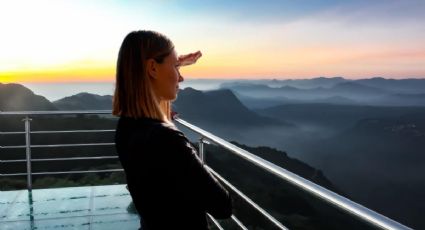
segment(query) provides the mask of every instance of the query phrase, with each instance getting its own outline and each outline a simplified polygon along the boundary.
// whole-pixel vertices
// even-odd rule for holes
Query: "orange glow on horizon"
[[[26,70],[18,71],[0,72],[0,82],[4,83],[21,82],[95,82],[114,81],[115,69],[111,67],[105,67],[103,68],[95,68],[91,69],[87,68],[71,69],[59,69],[37,70]]]
[[[241,66],[204,66],[185,70],[181,70],[182,76],[186,79],[254,79],[306,79],[318,77],[343,77],[347,79],[353,79],[373,77],[381,77],[398,79],[407,78],[423,78],[425,75],[421,69],[413,69],[407,72],[403,69],[399,69],[395,68],[391,69],[383,70],[378,67],[371,69],[370,68],[366,71],[361,69],[361,64],[358,66],[343,66],[330,68],[326,67],[314,66],[300,70],[290,66],[284,67],[277,71],[270,69],[251,69]],[[115,81],[115,69],[111,67],[112,68],[96,69],[55,70],[20,71],[0,73],[0,83],[27,83],[32,82],[36,83],[73,82],[111,82]]]
[[[425,58],[425,51],[421,50],[402,51],[373,46],[368,49],[356,47],[348,47],[344,48],[337,46],[333,47],[311,47],[288,49],[276,49],[273,54],[266,50],[254,52],[242,52],[224,51],[212,53],[205,52],[204,56],[195,65],[181,68],[181,75],[187,79],[269,79],[273,78],[280,79],[305,79],[323,76],[328,77],[342,77],[350,79],[374,77],[397,78],[425,78],[425,70],[422,65]],[[16,70],[0,70],[0,83],[41,82],[111,82],[115,80],[115,66],[112,61],[98,61],[83,60],[71,62],[60,66],[33,68],[24,68]]]

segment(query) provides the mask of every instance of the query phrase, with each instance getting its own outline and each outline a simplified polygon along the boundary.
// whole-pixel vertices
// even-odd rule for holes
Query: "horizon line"
[[[292,80],[300,80],[325,79],[334,79],[339,78],[347,80],[359,80],[374,79],[397,80],[425,80],[425,76],[423,77],[404,77],[406,78],[390,77],[379,76],[369,77],[363,77],[357,78],[338,76],[319,76],[315,77],[304,77],[300,78],[292,77],[284,77],[280,78],[276,77],[237,77],[233,78],[225,77],[208,77],[204,78],[190,77],[186,77],[185,80],[193,81],[194,80],[221,80],[225,81],[238,80],[246,81],[265,80],[275,80],[279,81]],[[0,81],[1,84],[17,83],[18,84],[45,84],[66,83],[75,84],[80,83],[80,84],[84,83],[88,84],[105,83],[114,83],[116,80],[101,80],[95,81],[97,80],[79,81],[44,81]]]

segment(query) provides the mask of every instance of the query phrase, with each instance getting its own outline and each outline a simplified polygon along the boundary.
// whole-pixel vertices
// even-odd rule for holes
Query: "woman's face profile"
[[[149,67],[152,76],[154,76],[152,80],[153,87],[156,94],[160,100],[174,100],[177,98],[178,88],[178,83],[184,80],[179,71],[180,64],[178,58],[177,54],[174,49],[164,60],[161,64],[154,61],[149,64],[148,69]]]

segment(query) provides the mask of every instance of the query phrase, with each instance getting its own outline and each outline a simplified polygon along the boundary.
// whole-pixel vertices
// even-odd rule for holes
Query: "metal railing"
[[[199,156],[204,163],[204,144],[214,143],[228,150],[236,155],[273,174],[279,178],[310,194],[315,196],[349,214],[376,227],[383,229],[410,229],[410,228],[363,206],[316,184],[301,177],[287,170],[261,158],[222,139],[177,117],[175,121],[201,136],[199,139]],[[58,147],[80,146],[101,145],[112,145],[115,143],[66,144],[62,145],[31,145],[30,138],[30,134],[35,133],[56,133],[79,132],[111,132],[115,130],[81,130],[59,131],[30,131],[30,116],[47,115],[67,115],[90,114],[111,114],[110,110],[95,110],[93,111],[35,111],[13,112],[0,112],[0,115],[21,115],[26,117],[22,120],[25,122],[25,132],[0,132],[2,135],[25,134],[26,142],[25,146],[0,146],[0,148],[26,148],[26,160],[15,160],[1,161],[0,163],[17,162],[27,162],[27,173],[4,174],[0,174],[0,176],[8,176],[27,175],[28,189],[32,190],[32,175],[62,174],[67,173],[86,173],[109,172],[124,171],[120,169],[96,170],[84,171],[50,172],[43,172],[33,173],[31,170],[31,161],[38,161],[69,160],[90,160],[114,158],[110,156],[92,157],[64,158],[31,159],[31,148]],[[206,168],[230,189],[275,225],[278,229],[287,229],[286,227],[221,176],[211,168],[205,164]],[[247,229],[233,214],[232,219],[237,225],[243,229]],[[212,216],[208,215],[219,229],[223,229],[220,225]]]
[[[36,148],[46,148],[69,147],[96,146],[113,146],[115,143],[92,143],[70,144],[40,145],[32,145],[30,136],[33,134],[47,134],[66,133],[109,132],[113,132],[116,130],[74,130],[42,131],[31,131],[31,122],[32,120],[30,116],[47,115],[66,115],[89,114],[110,114],[110,111],[94,110],[96,111],[34,111],[0,112],[0,115],[6,116],[20,115],[24,116],[23,121],[25,125],[25,132],[0,132],[1,135],[12,135],[25,134],[25,145],[9,146],[0,146],[0,149],[16,149],[25,148],[26,156],[26,160],[0,160],[0,163],[7,163],[26,162],[27,173],[18,173],[0,174],[0,176],[27,176],[27,188],[30,192],[32,189],[32,175],[47,175],[70,174],[93,173],[116,172],[123,171],[123,169],[90,170],[68,171],[42,172],[32,172],[31,166],[31,162],[56,161],[85,160],[115,159],[119,158],[116,156],[80,157],[58,158],[31,159],[31,149]]]

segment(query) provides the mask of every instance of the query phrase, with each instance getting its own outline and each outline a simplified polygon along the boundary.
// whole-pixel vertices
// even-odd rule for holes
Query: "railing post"
[[[28,191],[31,191],[32,189],[32,180],[31,161],[31,152],[30,133],[30,121],[33,119],[30,119],[27,115],[23,120],[25,123],[25,136],[26,154],[27,172],[27,187]]]
[[[198,144],[200,157],[200,158],[203,163],[205,163],[204,160],[204,138],[203,137],[199,138]]]
[[[209,144],[211,143],[207,141],[205,137],[201,136],[203,137],[199,138],[198,144],[199,150],[200,159],[201,159],[204,164],[205,164],[204,149],[204,144]]]

